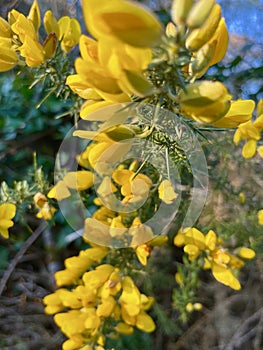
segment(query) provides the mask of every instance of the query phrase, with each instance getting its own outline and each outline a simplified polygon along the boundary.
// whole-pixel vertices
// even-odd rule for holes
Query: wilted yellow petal
[[[48,10],[44,15],[44,16],[43,20],[45,29],[47,33],[47,34],[54,33],[59,40],[60,35],[58,23],[51,10]]]
[[[209,63],[210,67],[211,66],[221,61],[224,57],[226,53],[228,46],[229,37],[227,28],[225,23],[225,19],[221,17],[221,19],[215,33],[211,39],[211,41],[215,40],[216,41],[216,45],[212,60]]]
[[[130,335],[132,334],[134,330],[133,327],[125,323],[121,322],[122,323],[118,323],[116,327],[115,326],[116,331],[122,334],[126,335]]]
[[[15,67],[18,61],[18,57],[15,51],[11,48],[5,47],[1,47],[0,52],[0,72],[4,72],[9,70]]]
[[[196,82],[187,86],[185,90],[181,90],[179,94],[179,101],[182,114],[183,114],[190,118],[200,122],[207,123],[213,123],[219,119],[226,114],[230,107],[230,101],[231,97],[228,93],[227,89],[223,84],[219,82],[207,81],[202,81],[200,82]]]
[[[205,244],[210,251],[213,251],[215,248],[217,240],[217,237],[214,231],[212,230],[210,230],[205,237]]]
[[[27,18],[31,20],[33,24],[36,31],[37,32],[40,26],[41,20],[40,16],[40,12],[37,0],[34,0],[34,1],[31,7],[28,15]]]

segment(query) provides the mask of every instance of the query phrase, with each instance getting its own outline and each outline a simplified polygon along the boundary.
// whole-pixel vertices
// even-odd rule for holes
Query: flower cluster
[[[211,229],[205,236],[202,232],[195,228],[190,228],[188,229],[180,230],[174,238],[174,244],[179,247],[184,246],[184,252],[188,255],[190,262],[198,258],[199,259],[203,269],[211,269],[213,275],[217,281],[238,291],[241,287],[240,283],[235,275],[235,270],[237,270],[244,266],[244,262],[234,254],[229,253],[228,249],[225,248],[223,240],[217,236],[215,232]],[[244,247],[236,248],[236,254],[243,259],[254,259],[255,253],[252,249]]]
[[[153,332],[155,329],[155,325],[151,317],[146,312],[151,306],[153,302],[153,298],[141,293],[132,279],[125,272],[125,267],[114,266],[108,263],[101,262],[106,256],[110,256],[110,250],[100,246],[94,246],[86,250],[81,251],[79,255],[69,258],[65,260],[65,270],[59,271],[55,274],[56,282],[59,287],[64,287],[58,289],[52,294],[45,297],[44,300],[46,307],[45,311],[49,314],[55,314],[55,321],[65,335],[69,338],[63,345],[63,349],[68,350],[93,348],[98,349],[104,349],[104,347],[106,337],[115,338],[122,334],[128,335],[132,334],[135,327],[144,332]]]
[[[34,0],[27,17],[23,14],[14,9],[9,12],[8,17],[8,22],[0,17],[0,44],[1,48],[0,59],[0,71],[7,71],[13,68],[18,64],[21,65],[25,64],[30,67],[35,67],[39,66],[52,57],[56,51],[58,42],[61,48],[64,52],[69,52],[78,42],[81,32],[80,25],[76,19],[72,19],[67,16],[61,17],[58,22],[50,10],[45,13],[43,20],[47,36],[43,42],[39,42],[39,29],[41,24],[40,11],[37,0]]]

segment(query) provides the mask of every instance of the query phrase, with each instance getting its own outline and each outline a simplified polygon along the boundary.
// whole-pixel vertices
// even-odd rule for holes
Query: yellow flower
[[[217,121],[221,118],[226,114],[230,107],[230,101],[231,97],[228,93],[227,89],[223,84],[219,82],[205,81],[200,81],[202,82],[197,82],[187,85],[185,90],[181,90],[179,94],[179,101],[181,113],[189,118],[202,123],[206,123],[210,124]]]
[[[61,42],[61,47],[63,51],[68,52],[78,43],[81,33],[81,28],[79,23],[75,18],[71,18],[67,16],[64,16],[59,19],[58,23],[59,31],[59,36],[58,38]],[[54,25],[54,26],[56,30],[56,25]],[[51,15],[50,18],[51,20]]]
[[[19,50],[22,57],[25,57],[26,61],[26,64],[30,67],[36,67],[40,65],[44,62],[45,58],[45,54],[43,46],[38,42],[30,37],[31,36],[26,36],[22,46],[19,47]]]
[[[53,217],[56,210],[54,207],[50,206],[48,202],[46,202],[40,209],[36,216],[38,219],[51,220]]]
[[[97,288],[102,287],[105,282],[108,281],[111,275],[114,270],[114,267],[108,264],[102,264],[104,265],[99,265],[96,269],[85,273],[82,278],[84,285],[88,287],[89,289],[94,290],[99,289]]]
[[[62,288],[57,290],[53,293],[48,295],[43,298],[43,302],[45,306],[45,312],[48,314],[54,314],[63,310],[65,307],[60,296],[62,292],[66,289],[63,289]]]
[[[257,215],[258,217],[258,221],[259,225],[263,225],[263,209],[259,210]]]
[[[121,186],[121,193],[124,197],[123,201],[124,203],[129,202],[136,202],[147,199],[152,183],[149,177],[143,174],[139,174],[135,176],[135,172],[127,169],[118,169],[113,171],[112,176],[113,180],[119,185]]]
[[[43,20],[45,29],[47,34],[54,33],[58,39],[60,35],[58,23],[51,10],[48,10],[44,15],[44,16]]]
[[[8,71],[8,70],[12,69],[17,65],[18,61],[18,57],[15,51],[11,48],[4,46],[0,46],[0,72]]]
[[[233,141],[236,145],[240,143],[241,140],[246,140],[242,150],[242,156],[245,158],[251,158],[255,156],[256,152],[263,158],[263,147],[257,145],[257,141],[259,141],[261,137],[261,133],[263,130],[263,114],[261,108],[262,100],[260,100],[257,107],[258,116],[253,122],[250,120],[246,122],[239,125],[234,135]]]
[[[129,233],[132,237],[130,244],[131,247],[138,246],[150,241],[154,238],[154,235],[152,230],[151,227],[146,225],[146,224],[141,223],[140,219],[137,216],[133,221],[132,225],[129,229]]]
[[[16,206],[13,204],[9,203],[5,203],[0,205],[0,233],[5,239],[9,238],[8,228],[12,227],[14,224],[14,222],[12,220],[16,213]]]
[[[140,293],[138,289],[135,285],[133,281],[130,277],[126,276],[123,280],[122,286],[123,290],[119,300],[121,305],[121,316],[125,323],[131,326],[135,326],[139,329],[145,332],[153,332],[155,329],[155,325],[152,319],[144,310],[147,310],[152,304],[153,300]]]
[[[215,262],[213,262],[211,267],[212,273],[216,280],[225,285],[235,290],[237,290],[241,289],[241,287],[240,283],[231,270],[224,264],[219,264]]]
[[[14,21],[11,25],[11,28],[14,33],[19,37],[19,39],[23,44],[27,37],[29,37],[34,40],[37,40],[37,34],[32,21],[28,19],[22,14],[14,10],[13,9],[10,13],[10,17],[11,16],[13,15]]]
[[[176,194],[175,192],[170,181],[169,180],[165,180],[163,181],[162,181],[158,188],[159,196],[159,198],[167,204],[171,204],[178,196],[177,192]]]
[[[140,246],[136,247],[135,251],[138,259],[143,266],[146,266],[147,264],[147,259],[150,254],[151,250],[151,248],[146,244],[142,244],[144,245],[138,245]]]
[[[37,0],[34,0],[34,1],[31,7],[28,15],[27,18],[31,20],[33,24],[35,31],[37,32],[40,26],[41,20],[40,16],[40,12]]]
[[[253,100],[239,100],[235,101],[231,101],[231,103],[229,111],[220,119],[212,124],[213,125],[217,127],[228,128],[232,128],[237,127],[237,126],[250,120],[255,106],[255,104]]]
[[[81,335],[77,334],[73,335],[67,340],[62,344],[62,350],[75,350],[80,349],[80,348],[84,343],[84,339]],[[92,350],[92,348],[87,348],[87,350]]]
[[[12,35],[12,32],[9,24],[4,18],[0,17],[0,38],[7,38],[11,39]]]
[[[154,46],[159,43],[162,33],[162,29],[160,21],[148,10],[147,10],[138,4],[123,0],[111,0],[110,2],[106,0],[101,0],[99,4],[94,0],[83,0],[83,6],[84,16],[88,31],[97,39],[104,38],[110,39],[112,37],[133,46],[148,47]]]
[[[74,172],[69,172],[64,176],[63,180],[58,181],[58,182],[49,192],[47,196],[50,198],[54,198],[59,201],[64,199],[70,197],[71,194],[69,190],[71,189],[78,191],[82,191],[92,187],[93,183],[93,173],[89,171],[78,171]]]

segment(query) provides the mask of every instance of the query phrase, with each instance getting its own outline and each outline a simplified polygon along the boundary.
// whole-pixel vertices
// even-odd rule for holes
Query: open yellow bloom
[[[171,183],[169,180],[165,180],[163,181],[162,181],[158,188],[159,198],[167,204],[170,204],[174,202],[174,201],[178,196],[177,192],[176,194]]]
[[[64,199],[70,197],[71,194],[70,189],[72,189],[78,191],[82,191],[92,187],[93,183],[93,173],[89,171],[78,171],[74,172],[69,172],[64,176],[63,180],[58,181],[58,182],[49,192],[47,196],[50,198],[54,198],[59,201]]]
[[[59,39],[61,43],[61,47],[63,51],[68,52],[76,45],[77,45],[81,34],[81,28],[79,23],[75,18],[71,18],[67,16],[63,16],[58,20],[59,35],[58,39]]]
[[[0,205],[0,233],[5,239],[9,238],[9,236],[8,229],[14,225],[14,223],[12,220],[16,213],[16,206],[13,204],[9,203],[5,203]]]
[[[156,45],[160,41],[162,33],[162,27],[160,22],[150,11],[139,5],[125,0],[111,0],[110,2],[106,0],[101,0],[99,4],[94,0],[83,0],[83,6],[84,16],[88,31],[89,31],[94,38],[98,39],[106,37],[108,39],[112,37],[117,39],[132,46],[149,47]]]
[[[230,109],[228,111],[222,118],[212,124],[213,126],[225,128],[233,128],[238,126],[239,125],[248,121],[252,118],[252,114],[254,110],[255,106],[255,102],[252,100],[239,100],[235,101],[231,101]]]
[[[205,81],[197,82],[187,85],[185,91],[183,89],[179,94],[179,101],[181,113],[189,118],[197,121],[202,123],[206,123],[210,124],[215,122],[221,118],[226,114],[230,107],[230,101],[231,97],[228,93],[227,89],[223,84],[219,82]]]
[[[261,140],[261,133],[263,130],[263,113],[260,108],[261,104],[263,104],[260,100],[258,106],[258,116],[253,122],[250,120],[246,122],[239,125],[234,135],[233,141],[237,146],[242,140],[246,140],[242,150],[242,156],[245,158],[251,158],[255,156],[256,152],[263,158],[263,147],[257,145],[257,141]]]
[[[112,176],[113,179],[117,184],[121,186],[121,193],[124,197],[123,202],[126,203],[136,202],[147,199],[152,183],[149,177],[143,174],[139,174],[135,176],[135,174],[133,171],[126,169],[120,170],[122,169],[118,169],[113,171]]]
[[[241,285],[235,275],[235,271],[243,267],[244,263],[242,260],[231,254],[227,250],[222,247],[222,240],[217,237],[215,232],[211,230],[205,235],[195,228],[189,228],[184,230],[180,230],[174,239],[174,244],[178,246],[184,246],[184,250],[188,255],[190,261],[197,259],[199,255],[202,255],[204,259],[203,269],[211,269],[213,275],[217,281],[236,290],[240,289]],[[254,259],[255,253],[252,249],[243,247],[237,249],[237,254],[244,259]]]

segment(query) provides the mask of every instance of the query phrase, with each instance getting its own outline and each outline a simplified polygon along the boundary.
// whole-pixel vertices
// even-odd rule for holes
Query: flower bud
[[[187,18],[187,22],[186,20],[187,25],[191,28],[198,28],[203,25],[203,24],[206,20],[210,14],[215,4],[215,0],[198,0],[192,7]],[[180,2],[180,1],[181,0],[177,1]]]
[[[195,51],[199,50],[204,44],[210,40],[216,31],[220,21],[221,17],[221,8],[217,3],[213,8],[209,16],[200,28],[192,30],[186,39],[186,47],[188,50]]]
[[[173,0],[171,11],[171,17],[174,23],[178,24],[182,24],[186,22],[185,21],[189,12],[193,4],[193,0]]]

